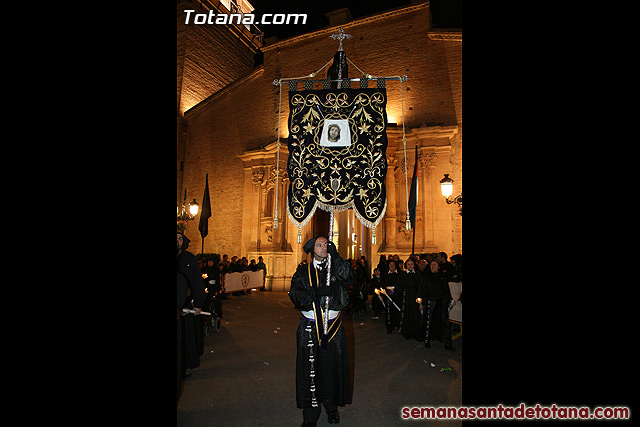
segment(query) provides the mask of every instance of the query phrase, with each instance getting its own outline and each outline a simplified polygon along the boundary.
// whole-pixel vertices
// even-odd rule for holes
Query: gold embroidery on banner
[[[386,209],[386,199],[383,194],[384,178],[387,167],[383,144],[380,140],[385,134],[385,96],[382,92],[358,93],[350,100],[347,92],[328,92],[324,100],[316,93],[296,93],[291,96],[290,133],[290,156],[289,163],[291,192],[288,196],[287,211],[292,222],[299,227],[304,226],[313,215],[317,207],[327,210],[342,210],[353,208],[359,220],[368,227],[375,227],[383,217]],[[347,120],[351,131],[351,144],[347,147],[328,147],[319,145],[320,135],[325,120]],[[354,205],[354,198],[358,198],[359,210]]]

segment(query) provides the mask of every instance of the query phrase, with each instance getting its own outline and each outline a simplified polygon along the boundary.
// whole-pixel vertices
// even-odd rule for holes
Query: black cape
[[[388,273],[382,276],[381,287],[385,288],[390,286],[395,288],[392,295],[388,289],[387,293],[400,309],[402,309],[401,304],[401,296],[402,294],[399,289],[400,273]],[[400,322],[401,314],[391,301],[385,296],[381,294],[386,308],[386,318],[385,322],[388,333],[396,327],[400,326]]]
[[[296,384],[296,401],[298,409],[309,408],[325,401],[331,401],[340,407],[352,402],[349,364],[348,360],[347,339],[344,326],[340,323],[328,342],[326,349],[320,349],[319,335],[322,335],[323,328],[322,321],[309,321],[302,315],[297,330]],[[318,285],[326,286],[326,269],[318,273],[312,263],[300,265],[293,276],[289,296],[296,309],[305,311],[312,310],[320,301],[315,291]],[[340,257],[332,261],[331,283],[330,310],[340,310],[348,305],[348,298],[346,287],[353,279],[353,273],[348,262]],[[334,322],[341,322],[341,315]]]
[[[186,250],[190,241],[184,234],[177,232],[183,236],[183,244],[182,251],[177,256],[177,271],[183,275],[187,281],[187,285],[191,292],[185,302],[184,307],[189,309],[198,308],[202,308],[205,301],[205,297],[204,284],[196,256]],[[204,345],[204,333],[202,323],[203,316],[195,316],[192,314],[183,315],[184,329],[184,337],[185,353],[184,364],[186,369],[192,369],[199,366],[199,356],[203,355]]]
[[[424,340],[422,326],[422,316],[420,312],[419,305],[416,301],[419,289],[423,286],[424,277],[419,271],[413,273],[401,272],[399,283],[395,289],[402,297],[400,306],[402,310],[400,322],[402,335],[407,339],[412,338],[420,341]]]

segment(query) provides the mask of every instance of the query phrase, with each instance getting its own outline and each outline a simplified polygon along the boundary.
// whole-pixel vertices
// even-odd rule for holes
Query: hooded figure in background
[[[449,287],[447,273],[440,271],[438,261],[432,260],[430,263],[429,270],[425,276],[425,280],[418,292],[418,296],[423,299],[424,312],[423,313],[423,322],[425,333],[425,348],[431,348],[431,340],[437,340],[443,342],[446,350],[454,351],[456,350],[452,343],[451,330],[449,319],[449,307],[452,302],[452,298]]]
[[[190,241],[182,232],[177,232],[177,271],[181,273],[186,278],[189,291],[184,307],[195,310],[197,314],[187,314],[183,316],[184,328],[184,342],[185,346],[184,359],[184,368],[188,370],[195,368],[199,366],[199,356],[203,354],[204,346],[204,334],[202,318],[199,314],[205,301],[205,296],[204,285],[201,272],[196,257],[192,253],[186,250]]]
[[[183,363],[183,341],[181,313],[185,300],[187,297],[188,288],[186,278],[179,272],[177,272],[177,351],[177,402],[179,402],[181,391],[184,372]]]
[[[305,253],[312,254],[313,260],[308,264],[300,264],[292,278],[289,295],[294,307],[302,313],[297,332],[296,385],[296,399],[297,407],[303,410],[303,426],[315,426],[321,412],[320,403],[324,406],[331,424],[340,422],[337,407],[352,403],[351,387],[346,335],[342,322],[341,310],[347,306],[349,301],[346,289],[354,279],[354,274],[348,262],[339,255],[334,244],[321,235],[309,240],[303,247]],[[327,287],[328,254],[331,254],[331,268],[329,284]],[[324,317],[328,315],[328,330],[325,335],[324,324]],[[329,311],[324,312],[327,297]]]

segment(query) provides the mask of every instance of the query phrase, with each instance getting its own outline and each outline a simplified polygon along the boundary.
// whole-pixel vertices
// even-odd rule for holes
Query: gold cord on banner
[[[408,178],[407,167],[406,144],[407,140],[405,134],[404,104],[403,103],[403,92],[402,79],[400,80],[401,100],[402,124],[402,137],[404,156],[405,181],[405,185],[406,211],[406,217],[405,226],[407,231],[411,230],[411,224],[409,212],[408,191]]]
[[[278,198],[279,188],[278,183],[279,179],[280,157],[280,148],[281,144],[280,139],[281,110],[282,96],[282,81],[300,80],[306,78],[313,78],[328,65],[333,61],[333,57],[317,71],[306,76],[287,78],[283,78],[274,80],[273,84],[279,86],[279,108],[278,112],[277,141],[276,171],[275,195],[274,218],[274,229],[278,229]],[[297,243],[301,244],[301,227],[298,228]]]
[[[405,197],[407,209],[406,214],[405,226],[408,231],[411,230],[411,226],[409,210],[408,193],[408,173],[407,168],[406,145],[407,141],[405,131],[404,106],[403,99],[403,87],[402,83],[407,80],[407,76],[393,76],[390,78],[397,78],[400,80],[401,102],[402,124],[402,137],[404,157],[405,173]],[[379,77],[365,73],[355,64],[348,59],[346,60],[368,79],[376,79]],[[376,245],[376,238],[375,227],[372,228],[372,243]]]
[[[281,111],[282,87],[280,85],[279,92],[279,101],[278,122],[277,133],[278,131],[277,140],[277,145],[276,168],[275,195],[274,229],[278,229],[278,208],[279,178],[280,154],[280,133]]]

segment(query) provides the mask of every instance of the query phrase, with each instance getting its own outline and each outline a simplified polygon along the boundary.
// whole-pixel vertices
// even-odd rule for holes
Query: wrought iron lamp
[[[177,215],[177,220],[186,222],[194,219],[197,214],[199,209],[199,205],[194,197],[192,202],[187,205],[187,192],[185,188],[185,192],[182,206],[182,210]]]
[[[197,203],[195,197],[191,203],[190,202],[189,209],[190,213],[194,218],[197,214],[199,209],[199,204]]]
[[[453,180],[449,176],[449,174],[444,174],[444,178],[440,181],[442,194],[445,198],[447,204],[456,203],[460,208],[460,215],[462,208],[462,193],[451,199],[450,198],[453,192]]]

